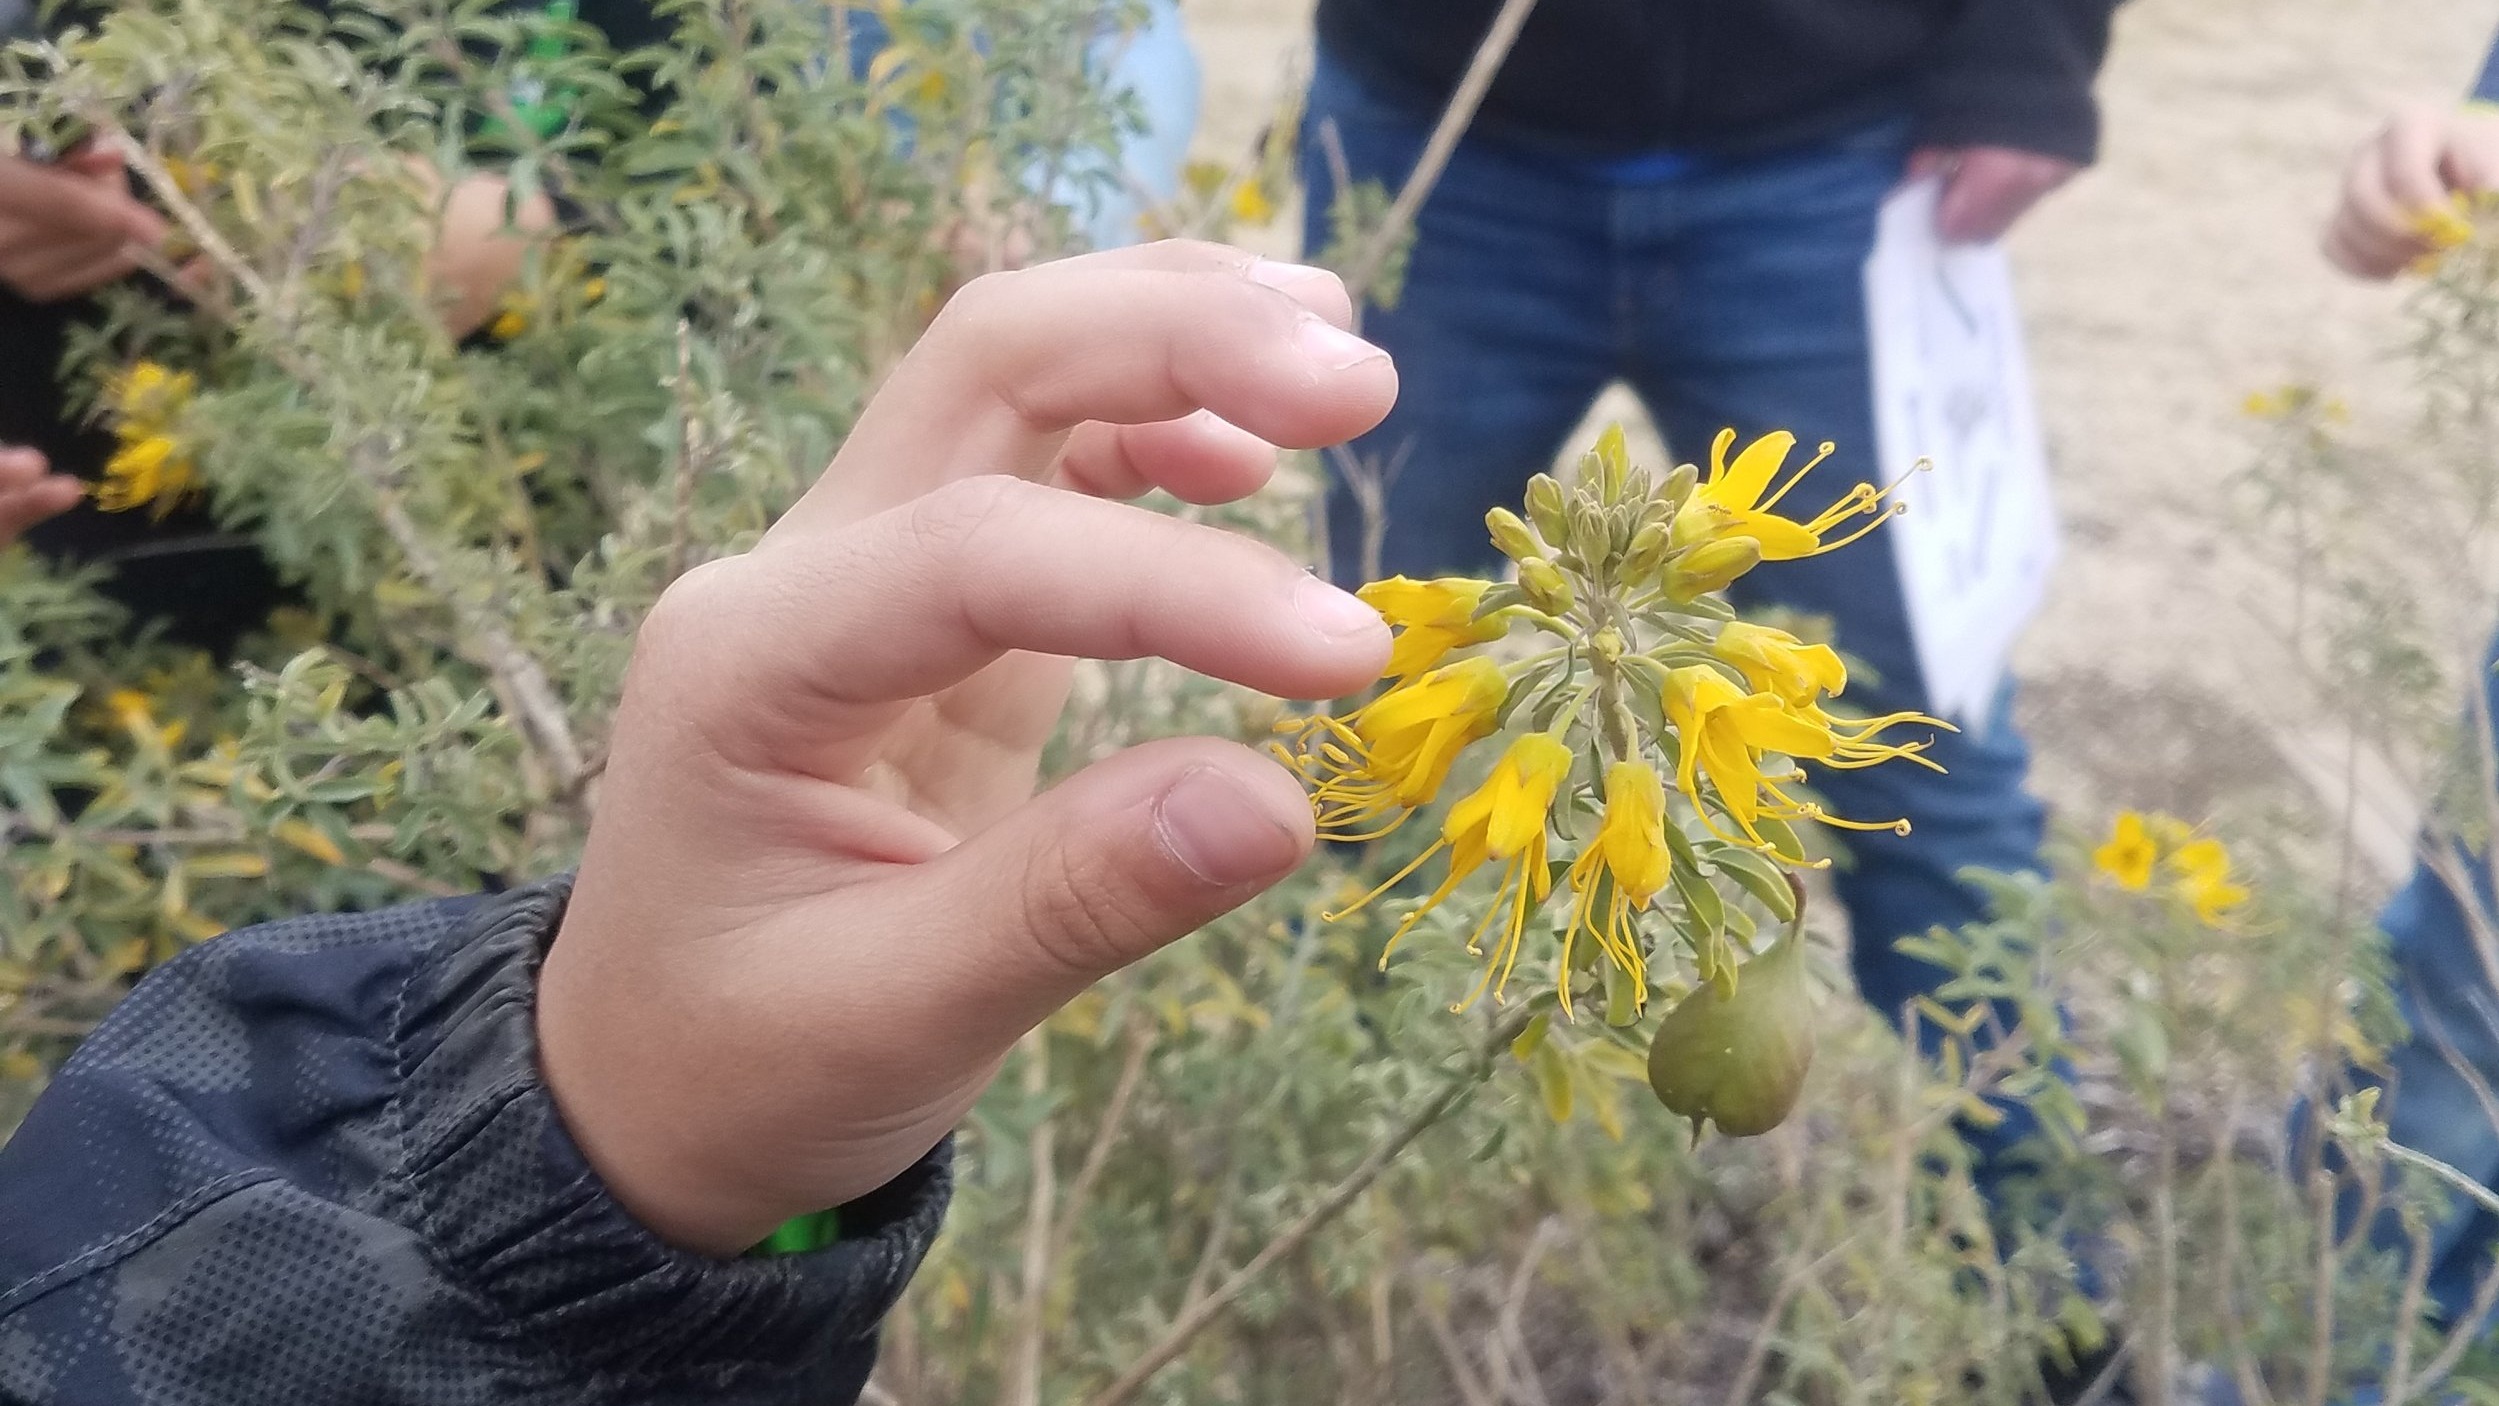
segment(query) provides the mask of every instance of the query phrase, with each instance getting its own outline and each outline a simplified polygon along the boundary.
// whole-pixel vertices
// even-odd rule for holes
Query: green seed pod
[[[1792,932],[1776,946],[1744,966],[1731,996],[1706,983],[1684,998],[1662,1021],[1650,1049],[1648,1072],[1653,1092],[1668,1110],[1691,1120],[1696,1141],[1705,1122],[1714,1122],[1723,1134],[1738,1137],[1758,1136],[1782,1124],[1797,1103],[1814,1051],[1814,999],[1800,932]]]
[[[1519,579],[1532,604],[1547,614],[1558,615],[1568,611],[1575,602],[1575,596],[1567,579],[1552,562],[1542,557],[1531,555],[1519,561]]]
[[[1517,562],[1541,555],[1543,549],[1522,519],[1505,507],[1495,507],[1488,512],[1485,519],[1493,544],[1505,555]]]
[[[1540,535],[1548,542],[1558,546],[1568,539],[1567,498],[1561,484],[1549,474],[1539,473],[1529,479],[1525,500],[1529,518]]]

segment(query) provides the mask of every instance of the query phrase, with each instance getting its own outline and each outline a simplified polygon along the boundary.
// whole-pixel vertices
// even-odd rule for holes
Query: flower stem
[[[1200,1333],[1225,1314],[1260,1276],[1347,1210],[1416,1139],[1450,1113],[1467,1094],[1490,1078],[1497,1056],[1523,1031],[1533,1015],[1524,1004],[1499,1020],[1463,1067],[1451,1073],[1438,1088],[1374,1142],[1359,1164],[1298,1219],[1272,1237],[1252,1258],[1213,1291],[1184,1311],[1163,1336],[1092,1401],[1091,1406],[1121,1406],[1134,1399],[1158,1372],[1177,1358]]]

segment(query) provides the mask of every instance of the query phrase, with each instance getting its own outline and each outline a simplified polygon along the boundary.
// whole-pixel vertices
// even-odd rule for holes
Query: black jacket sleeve
[[[568,1136],[535,1067],[534,977],[569,890],[559,881],[499,896],[271,925],[210,941],[144,980],[67,1064],[0,1155],[0,1400],[47,1406],[498,1403],[822,1403],[854,1400],[873,1362],[877,1328],[934,1236],[950,1186],[946,1148],[843,1214],[845,1240],[816,1254],[723,1261],[680,1251],[651,1236],[610,1197]]]
[[[1920,142],[1944,146],[1992,145],[2024,149],[2087,164],[2097,157],[2100,118],[2092,87],[2107,51],[2116,0],[1971,0],[1965,12],[1942,39],[1922,85]]]

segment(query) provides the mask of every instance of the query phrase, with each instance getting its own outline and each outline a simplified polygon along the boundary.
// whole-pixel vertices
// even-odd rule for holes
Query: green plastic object
[[[823,1249],[838,1242],[841,1237],[839,1209],[831,1209],[793,1218],[783,1224],[751,1253],[761,1256],[773,1256],[809,1253]]]

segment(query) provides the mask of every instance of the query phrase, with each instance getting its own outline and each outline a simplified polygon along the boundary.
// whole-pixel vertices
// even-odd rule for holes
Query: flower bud
[[[1519,580],[1531,603],[1547,614],[1558,615],[1569,610],[1575,602],[1575,596],[1567,579],[1551,561],[1539,556],[1529,556],[1519,561]]]
[[[1723,589],[1762,561],[1759,542],[1749,537],[1731,537],[1689,548],[1666,565],[1663,584],[1669,599],[1686,603],[1698,596]]]
[[[1529,518],[1538,532],[1545,540],[1558,546],[1568,538],[1567,499],[1561,484],[1549,474],[1539,473],[1529,479],[1525,500]]]
[[[1688,463],[1677,467],[1668,478],[1662,490],[1656,497],[1674,510],[1680,510],[1689,500],[1698,482],[1698,468]]]
[[[1624,569],[1627,576],[1636,580],[1652,578],[1662,567],[1669,548],[1670,526],[1665,521],[1653,521],[1644,524],[1634,533],[1628,545]]]
[[[1620,500],[1624,492],[1630,465],[1627,443],[1620,422],[1610,424],[1601,433],[1592,450],[1598,472],[1596,476],[1597,491],[1600,499],[1609,504]]]
[[[1648,1073],[1653,1092],[1668,1110],[1691,1120],[1696,1140],[1704,1122],[1715,1122],[1722,1133],[1739,1138],[1764,1134],[1785,1121],[1798,1100],[1815,1050],[1814,1001],[1800,932],[1792,932],[1775,947],[1741,968],[1732,994],[1722,995],[1717,985],[1704,983],[1675,1007],[1661,1023],[1649,1052]]]
[[[1627,551],[1631,539],[1638,527],[1638,506],[1628,503],[1618,503],[1606,511],[1607,533],[1607,549],[1610,555],[1619,556]]]
[[[1601,561],[1607,553],[1608,527],[1603,509],[1591,498],[1583,495],[1573,499],[1568,508],[1569,545],[1590,562]]]
[[[1485,519],[1493,544],[1505,555],[1515,561],[1540,556],[1543,549],[1523,520],[1505,507],[1497,507],[1488,512]]]

